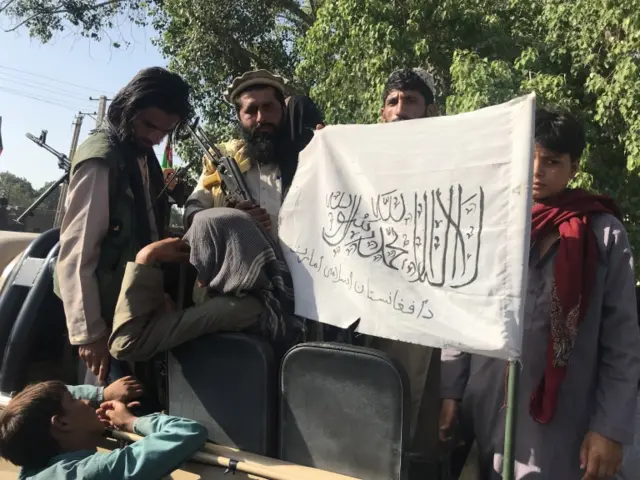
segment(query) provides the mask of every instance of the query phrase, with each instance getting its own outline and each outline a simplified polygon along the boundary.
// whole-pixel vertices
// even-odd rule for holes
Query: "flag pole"
[[[518,361],[514,360],[510,360],[508,364],[508,371],[507,390],[506,395],[507,399],[506,408],[505,435],[503,467],[503,480],[515,480],[515,450],[517,429],[518,403],[519,367]]]

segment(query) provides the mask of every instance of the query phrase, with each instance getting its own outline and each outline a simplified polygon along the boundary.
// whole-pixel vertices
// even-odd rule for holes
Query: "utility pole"
[[[60,186],[60,193],[54,221],[54,228],[60,227],[64,216],[67,188],[67,181]],[[72,160],[77,146],[84,116],[80,112],[76,117],[74,123],[74,130],[71,144],[68,157],[70,162]]]
[[[60,187],[60,194],[54,222],[54,228],[60,227],[64,216],[67,190],[68,183],[64,182]],[[73,157],[78,144],[84,114],[79,112],[74,122],[74,131],[70,151],[68,156],[70,163],[73,159]],[[98,99],[90,97],[90,100],[98,100],[98,107],[96,115],[96,128],[100,127],[106,114],[106,107],[109,99],[105,95],[101,95]]]
[[[98,107],[96,119],[96,128],[100,127],[106,113],[106,107],[108,99],[104,94],[97,99],[90,97],[90,100],[98,100]]]

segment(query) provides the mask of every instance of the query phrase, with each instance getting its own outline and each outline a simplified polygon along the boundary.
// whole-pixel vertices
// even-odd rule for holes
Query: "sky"
[[[109,99],[142,68],[153,66],[166,66],[167,62],[150,42],[156,33],[150,28],[132,27],[120,36],[132,44],[116,49],[107,42],[97,43],[65,33],[59,35],[50,43],[42,45],[38,40],[29,38],[27,30],[5,33],[0,27],[0,115],[2,119],[2,138],[4,150],[0,157],[0,172],[7,171],[30,181],[35,188],[39,188],[46,182],[58,179],[63,173],[57,166],[57,158],[25,137],[27,131],[37,137],[43,129],[48,130],[47,144],[61,152],[68,155],[72,137],[74,117],[78,112],[95,113],[99,102],[89,100],[106,94]],[[95,124],[95,119],[85,115],[79,140],[84,140]],[[162,152],[162,145],[156,151]]]

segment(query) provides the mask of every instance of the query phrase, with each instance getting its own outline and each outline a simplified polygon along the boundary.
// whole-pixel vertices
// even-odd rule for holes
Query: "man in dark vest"
[[[190,87],[181,77],[162,68],[155,67],[140,71],[112,100],[104,126],[93,132],[78,148],[72,160],[66,212],[61,228],[60,249],[56,271],[56,291],[63,300],[70,342],[79,347],[79,355],[93,374],[102,382],[106,379],[110,366],[110,358],[107,343],[126,265],[143,247],[163,237],[169,220],[168,198],[162,191],[164,187],[163,173],[152,148],[191,116],[192,109],[189,99]]]

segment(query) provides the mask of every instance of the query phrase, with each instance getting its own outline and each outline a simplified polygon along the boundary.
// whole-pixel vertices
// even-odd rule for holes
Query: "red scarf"
[[[621,220],[621,215],[617,206],[611,198],[590,193],[580,189],[568,190],[551,200],[535,204],[532,211],[531,242],[539,241],[558,230],[560,238],[555,264],[551,311],[551,328],[546,355],[546,366],[542,380],[531,396],[530,413],[538,423],[547,423],[553,419],[556,409],[560,386],[564,379],[579,325],[585,317],[596,270],[597,258],[597,246],[596,237],[591,227],[591,214],[609,213]]]

